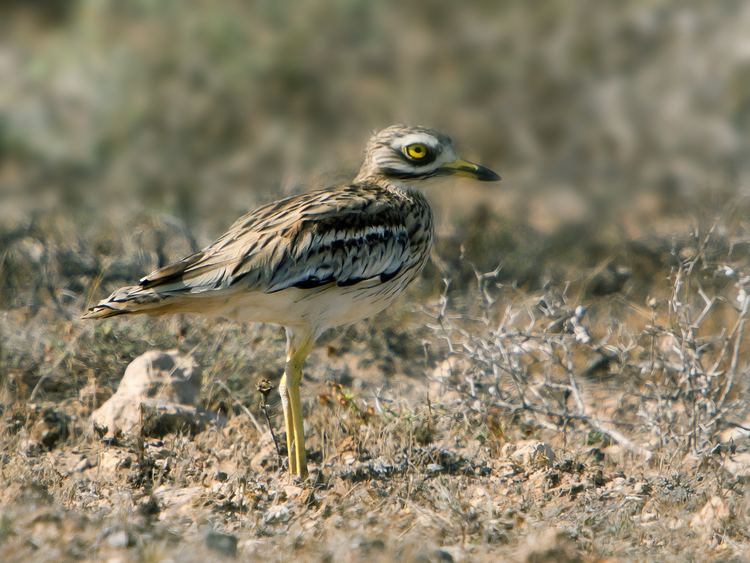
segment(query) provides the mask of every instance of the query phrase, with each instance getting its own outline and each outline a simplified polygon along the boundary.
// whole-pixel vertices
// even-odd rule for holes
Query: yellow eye
[[[405,152],[408,157],[414,160],[420,160],[425,158],[428,154],[428,150],[427,146],[421,143],[414,143],[405,147]]]

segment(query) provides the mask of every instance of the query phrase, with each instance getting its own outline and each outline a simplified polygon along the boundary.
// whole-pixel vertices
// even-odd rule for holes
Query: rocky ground
[[[158,321],[131,319],[95,324],[50,319],[50,324],[31,323],[44,343],[37,356],[19,354],[16,345],[29,334],[5,332],[5,371],[2,425],[0,552],[1,560],[200,560],[237,557],[243,559],[463,561],[745,560],[748,548],[750,453],[746,393],[747,347],[741,337],[745,317],[742,306],[710,306],[698,293],[673,288],[643,307],[626,301],[621,292],[574,301],[549,288],[534,294],[497,283],[492,273],[479,277],[478,288],[454,298],[447,293],[426,300],[425,307],[400,309],[326,336],[310,360],[304,385],[311,478],[304,482],[290,480],[285,469],[285,442],[276,393],[262,394],[264,380],[277,383],[284,334],[273,326],[240,326],[185,317]],[[729,282],[718,280],[713,289],[734,300],[743,274],[735,272]],[[693,255],[684,261],[686,280],[716,278],[688,272]],[[5,312],[6,328],[29,313]],[[180,351],[139,353],[174,343]],[[135,359],[121,384],[116,372],[125,370],[126,358]]]

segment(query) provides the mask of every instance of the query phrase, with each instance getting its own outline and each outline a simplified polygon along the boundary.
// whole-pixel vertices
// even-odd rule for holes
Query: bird
[[[459,158],[451,138],[433,129],[420,126],[393,125],[374,133],[367,143],[360,169],[351,183],[297,194],[262,206],[242,216],[212,244],[176,262],[157,269],[139,280],[138,284],[117,289],[109,297],[89,308],[82,318],[97,319],[133,314],[162,315],[176,313],[195,313],[243,322],[265,322],[284,326],[286,330],[286,363],[278,388],[282,404],[291,477],[304,479],[308,476],[300,389],[304,364],[319,336],[326,330],[368,318],[387,308],[419,274],[428,261],[434,237],[433,211],[418,185],[440,176],[467,176],[480,181],[498,181],[501,177],[487,167]]]

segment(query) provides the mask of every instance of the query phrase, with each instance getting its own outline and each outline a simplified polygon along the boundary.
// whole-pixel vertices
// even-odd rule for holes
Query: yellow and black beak
[[[465,176],[482,181],[498,181],[502,179],[498,174],[486,167],[462,159],[458,159],[439,167],[440,174]]]

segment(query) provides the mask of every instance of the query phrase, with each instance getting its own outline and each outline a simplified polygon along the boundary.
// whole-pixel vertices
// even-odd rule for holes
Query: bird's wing
[[[262,207],[242,217],[217,241],[203,250],[148,275],[140,281],[142,287],[160,290],[196,293],[230,288],[242,282],[242,287],[271,293],[292,287],[305,289],[330,284],[345,286],[376,278],[384,281],[398,274],[409,262],[409,232],[399,195],[378,186],[354,185],[332,190],[323,190],[291,197]]]

